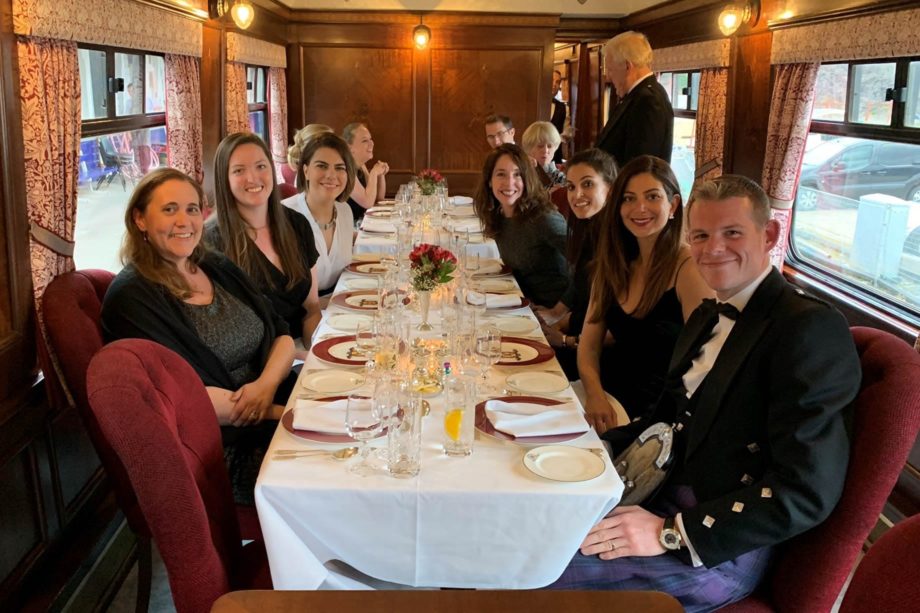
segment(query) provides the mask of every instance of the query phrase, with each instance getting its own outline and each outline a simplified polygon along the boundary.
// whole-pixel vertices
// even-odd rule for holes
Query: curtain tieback
[[[30,234],[33,240],[60,255],[66,257],[73,257],[75,242],[63,238],[33,221],[30,225]]]
[[[714,158],[709,161],[703,165],[698,168],[695,173],[695,178],[698,179],[704,176],[709,172],[721,166],[718,158]]]

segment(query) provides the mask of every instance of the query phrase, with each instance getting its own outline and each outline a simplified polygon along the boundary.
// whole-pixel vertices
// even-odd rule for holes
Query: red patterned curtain
[[[200,59],[186,55],[165,54],[166,87],[166,116],[169,165],[182,171],[194,178],[200,183],[204,180],[203,166],[201,104],[200,99]]]
[[[233,62],[226,62],[226,80],[225,84],[226,104],[226,133],[230,134],[238,132],[249,132],[248,109],[246,82],[246,69],[244,64]]]
[[[17,43],[22,111],[26,197],[31,229],[30,251],[34,294],[37,306],[46,286],[55,276],[73,269],[73,245],[77,198],[81,128],[81,89],[76,43],[40,38],[20,37]]]
[[[44,342],[38,344],[39,362],[49,381],[59,381],[60,386],[48,385],[48,392],[55,406],[72,405],[72,398],[65,386],[56,357],[50,350],[42,318],[41,299],[46,287],[56,276],[74,269],[73,255],[81,129],[81,87],[76,43],[32,37],[20,37],[17,42],[24,149],[24,172],[26,199],[30,224],[30,253],[34,300],[38,333]]]
[[[708,68],[701,71],[698,112],[696,121],[695,154],[697,177],[713,178],[722,175],[724,150],[727,96],[728,68]]]
[[[288,130],[287,123],[287,114],[286,73],[283,67],[272,67],[269,71],[269,82],[270,86],[269,105],[271,150],[278,178],[282,177],[280,168],[287,165],[287,134]]]
[[[766,152],[763,173],[763,187],[772,200],[774,216],[782,225],[781,239],[771,254],[774,265],[781,269],[786,249],[795,192],[809,129],[819,63],[802,63],[798,64],[784,64],[775,66],[775,77],[768,128]]]

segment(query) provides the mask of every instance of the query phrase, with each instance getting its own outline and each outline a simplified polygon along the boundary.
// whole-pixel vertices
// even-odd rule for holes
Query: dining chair
[[[721,610],[732,613],[779,611],[831,611],[836,600],[906,461],[920,428],[920,355],[907,343],[884,331],[863,327],[852,327],[852,332],[862,367],[862,381],[853,409],[851,453],[842,495],[838,505],[825,521],[811,530],[797,536],[779,547],[772,572],[754,594]]]
[[[279,184],[280,198],[284,199],[288,198],[297,194],[298,190],[294,184],[284,182]]]
[[[138,585],[136,597],[136,612],[141,613],[147,611],[152,581],[152,553],[149,529],[137,503],[136,497],[123,465],[101,432],[87,399],[86,376],[90,361],[104,344],[100,318],[103,298],[114,277],[113,273],[102,270],[87,269],[65,273],[56,277],[50,282],[42,296],[42,316],[48,344],[39,343],[48,396],[53,405],[63,410],[68,402],[66,389],[69,393],[111,484],[117,501],[137,539]],[[52,358],[58,363],[60,376],[51,363]]]
[[[569,218],[571,211],[568,201],[567,190],[563,188],[552,190],[550,195],[553,203],[566,220]]]
[[[138,339],[122,339],[104,346],[91,361],[87,377],[87,392],[90,405],[105,439],[120,459],[136,493],[139,506],[165,564],[176,609],[181,613],[207,612],[219,596],[233,589],[272,589],[264,543],[257,539],[243,547],[228,474],[224,461],[220,431],[208,393],[194,369],[177,354],[154,342]]]
[[[872,545],[865,557],[861,560],[847,589],[839,613],[862,613],[866,611],[883,611],[887,613],[909,613],[917,610],[916,597],[916,587],[920,580],[920,558],[916,551],[920,538],[920,513],[903,521],[890,529]]]

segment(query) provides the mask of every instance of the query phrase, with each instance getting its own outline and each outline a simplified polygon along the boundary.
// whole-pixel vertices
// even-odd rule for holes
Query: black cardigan
[[[123,338],[139,338],[152,340],[174,351],[186,360],[197,372],[206,386],[235,389],[231,376],[223,363],[199,337],[196,329],[186,314],[180,300],[168,292],[163,286],[154,283],[139,275],[132,265],[128,265],[115,277],[104,298],[101,315],[103,332],[107,342]],[[223,255],[208,252],[199,265],[214,284],[219,285],[252,309],[263,322],[265,331],[260,347],[260,363],[263,369],[275,338],[288,334],[288,326],[272,309],[267,299],[255,288],[244,272]]]

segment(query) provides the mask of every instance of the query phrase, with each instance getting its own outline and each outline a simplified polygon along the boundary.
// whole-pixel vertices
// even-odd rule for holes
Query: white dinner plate
[[[550,394],[562,392],[569,387],[569,383],[566,377],[557,373],[542,371],[525,371],[509,375],[505,381],[507,387],[515,391],[531,394]]]
[[[305,374],[301,380],[303,387],[317,392],[334,394],[348,392],[358,388],[364,384],[365,380],[364,376],[355,372],[333,369],[328,370],[320,370]]]
[[[523,461],[525,467],[536,475],[555,481],[566,482],[580,482],[595,479],[604,473],[606,469],[606,461],[589,451],[578,447],[559,445],[549,445],[535,448],[524,454]]]
[[[352,290],[375,289],[374,290],[378,289],[378,279],[375,277],[354,277],[356,278],[345,279],[344,283],[347,289]]]
[[[511,315],[507,316],[493,317],[492,324],[504,334],[526,334],[535,330],[539,325],[537,321],[531,317],[520,315]]]
[[[331,327],[339,331],[354,333],[359,322],[369,322],[373,320],[370,316],[348,313],[337,313],[328,317],[327,322]]]

